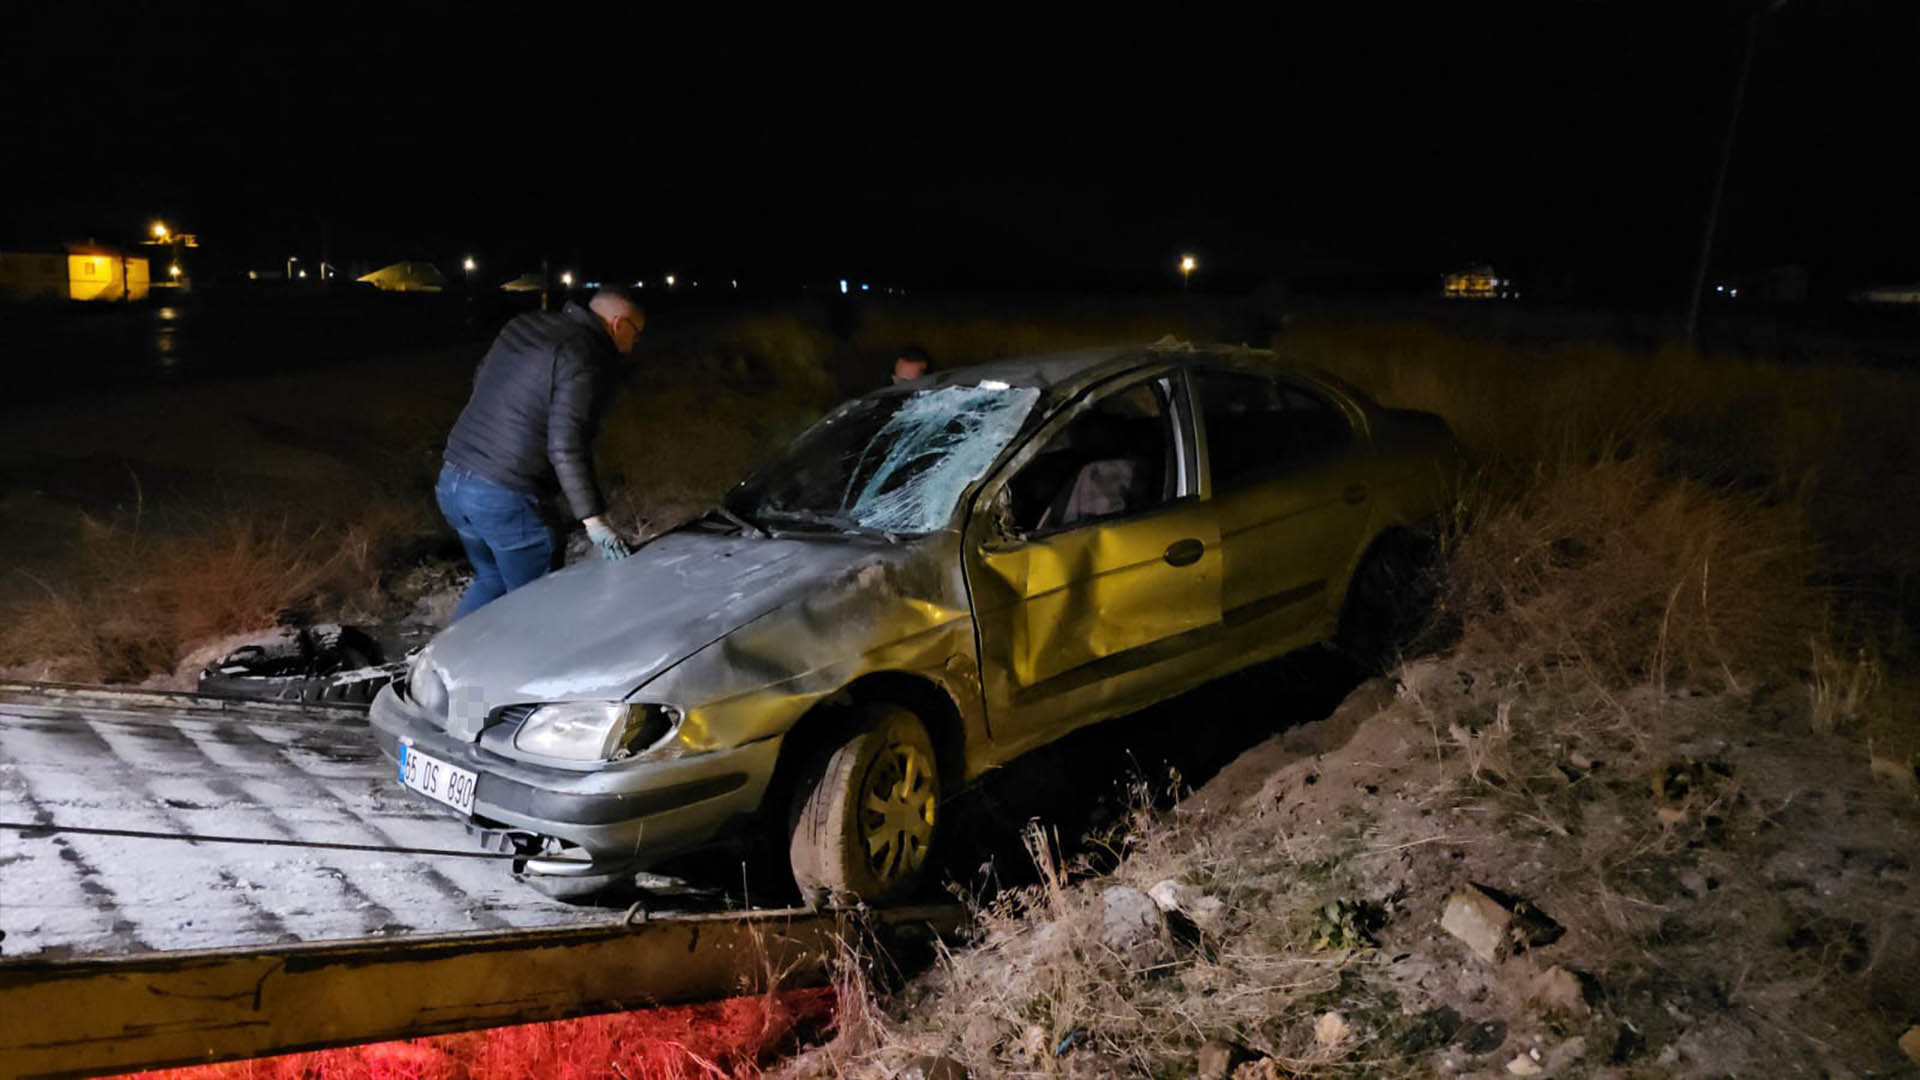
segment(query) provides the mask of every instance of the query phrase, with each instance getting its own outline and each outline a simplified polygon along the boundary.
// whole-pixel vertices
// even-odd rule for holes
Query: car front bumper
[[[529,858],[527,870],[585,876],[643,867],[713,842],[726,828],[756,813],[775,770],[781,739],[771,738],[730,749],[665,761],[615,763],[596,771],[563,770],[514,761],[475,744],[452,738],[389,687],[376,696],[369,714],[378,749],[395,761],[402,738],[424,753],[477,774],[473,813],[465,822],[489,848],[511,847],[514,834],[555,839],[583,850],[587,860]]]

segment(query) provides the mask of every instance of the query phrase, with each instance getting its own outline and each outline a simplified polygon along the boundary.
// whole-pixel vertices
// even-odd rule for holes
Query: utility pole
[[[1733,103],[1705,226],[1685,326],[1685,343],[1689,350],[1697,348],[1698,322],[1728,171],[1756,45],[1761,16],[1782,6],[1786,0],[1773,0],[1765,9],[1756,9],[1749,17],[1747,39],[1733,99]]]

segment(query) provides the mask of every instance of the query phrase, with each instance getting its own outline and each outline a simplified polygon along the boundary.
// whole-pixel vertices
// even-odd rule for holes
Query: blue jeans
[[[508,489],[457,464],[445,463],[436,485],[436,498],[442,514],[456,532],[475,571],[475,579],[462,596],[451,617],[455,621],[512,590],[538,578],[551,570],[555,546],[552,531],[542,515],[538,496]]]

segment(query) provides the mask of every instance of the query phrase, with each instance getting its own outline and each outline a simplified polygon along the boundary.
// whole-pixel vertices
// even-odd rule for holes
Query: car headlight
[[[515,735],[513,746],[527,752],[564,760],[587,761],[619,760],[653,751],[676,732],[683,714],[676,707],[656,704],[572,702],[541,705],[528,714]]]
[[[414,661],[408,674],[406,686],[406,697],[431,715],[444,717],[447,711],[448,699],[447,689],[444,681],[423,652]]]

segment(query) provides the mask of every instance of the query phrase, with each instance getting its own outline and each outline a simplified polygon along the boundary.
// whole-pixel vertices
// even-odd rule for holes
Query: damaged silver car
[[[1435,416],[1382,408],[1329,376],[1285,367],[1270,352],[1164,345],[1077,352],[951,371],[849,400],[808,430],[784,457],[733,489],[715,509],[618,562],[586,561],[503,597],[441,633],[373,706],[374,729],[407,788],[447,805],[490,847],[519,854],[516,871],[554,895],[578,894],[745,829],[780,839],[802,893],[888,901],[913,891],[940,839],[942,801],[985,772],[1083,725],[1139,709],[1231,672],[1323,640],[1377,653],[1394,638],[1419,539],[1448,503],[1455,442]]]

